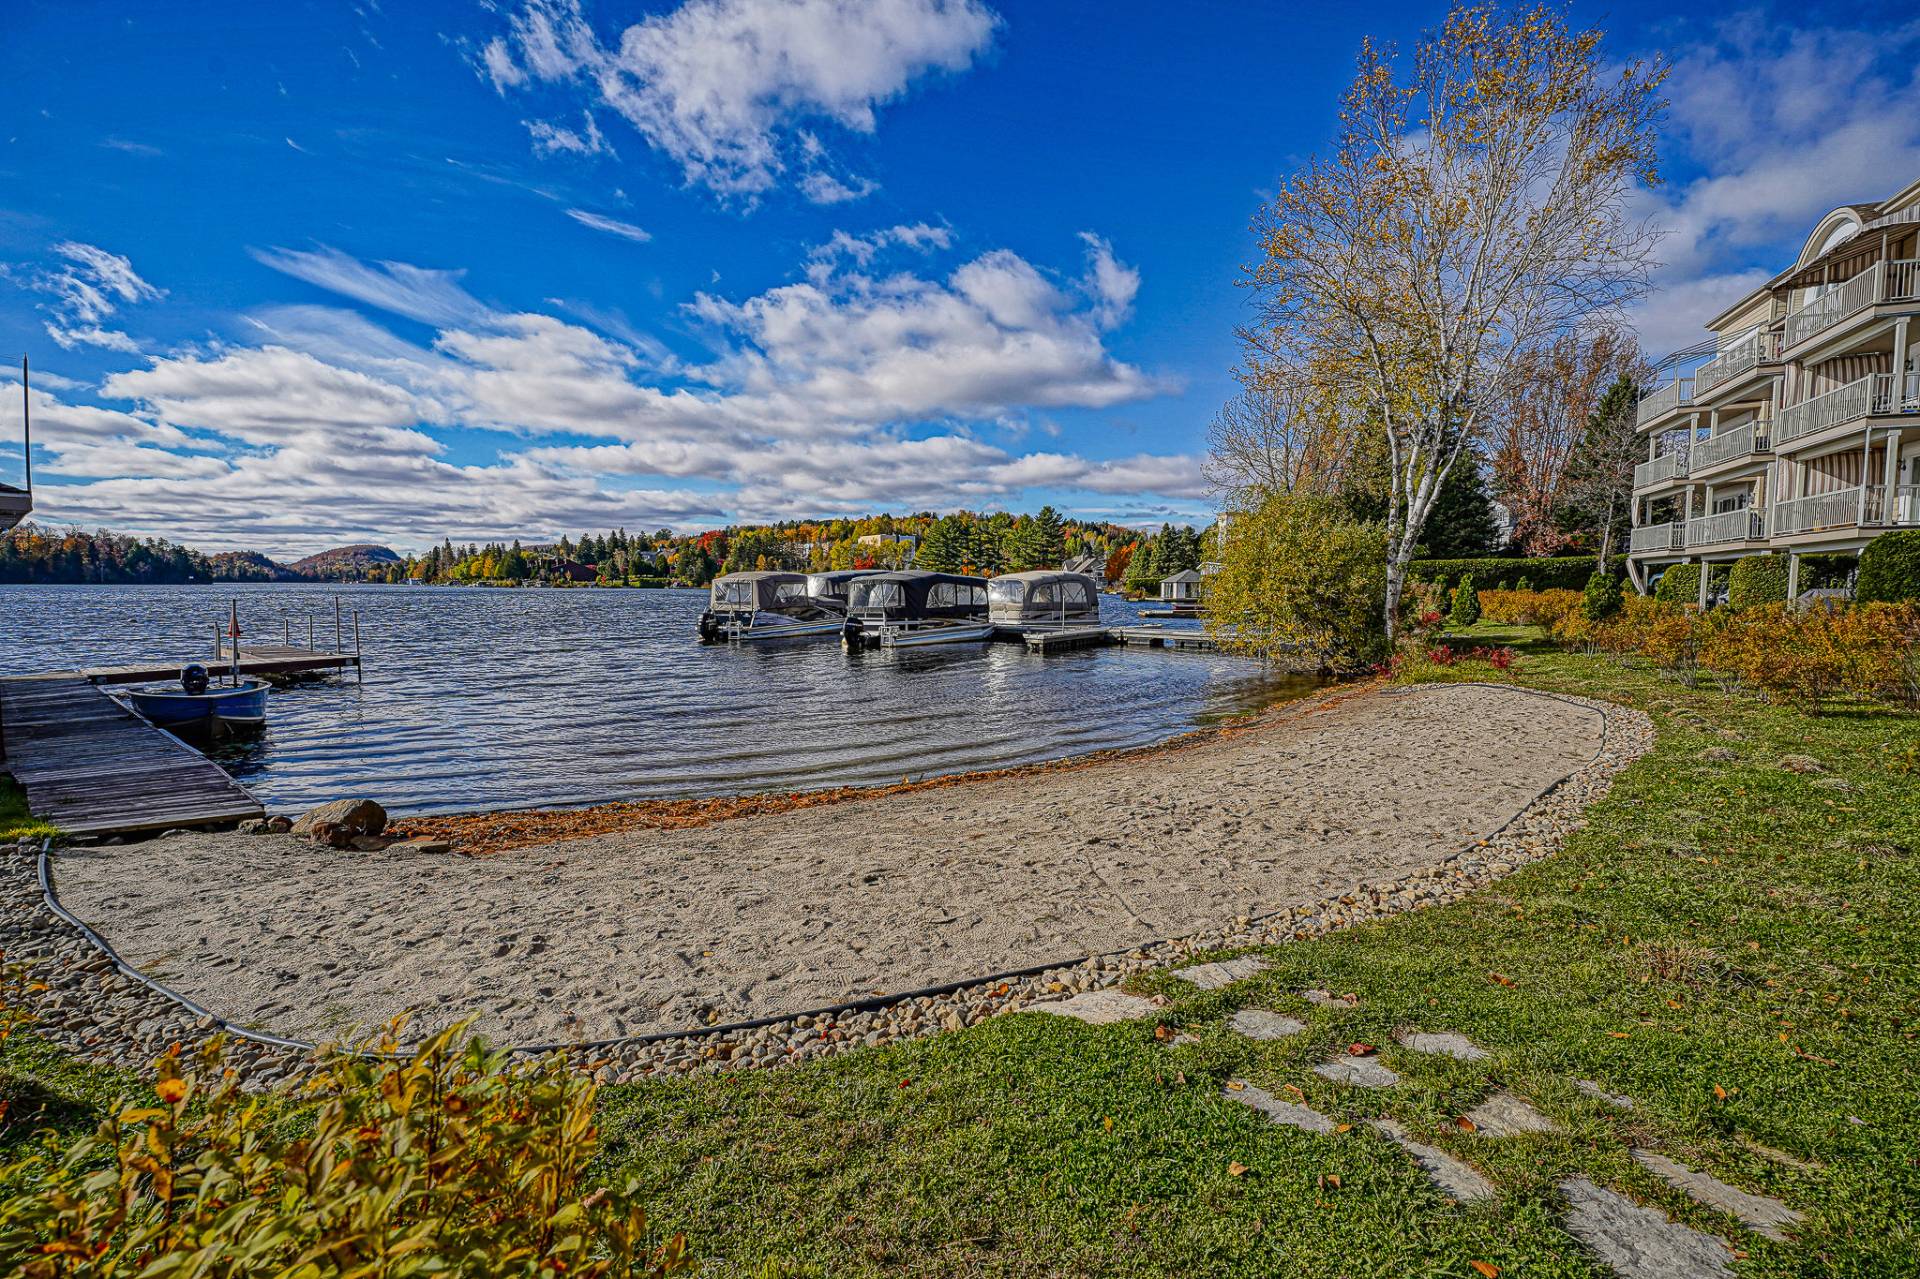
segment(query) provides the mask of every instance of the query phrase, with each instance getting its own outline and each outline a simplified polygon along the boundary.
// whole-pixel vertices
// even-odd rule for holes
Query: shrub
[[[1568,557],[1491,557],[1448,559],[1415,559],[1408,570],[1425,580],[1437,582],[1450,591],[1466,573],[1473,573],[1477,580],[1497,582],[1504,578],[1513,580],[1517,589],[1581,589],[1596,567],[1595,556],[1572,556]],[[1617,574],[1625,573],[1625,556],[1612,556],[1607,567]]]
[[[53,1145],[8,1170],[15,1192],[0,1207],[0,1270],[25,1276],[246,1275],[396,1275],[657,1276],[692,1268],[681,1237],[655,1245],[632,1191],[586,1190],[584,1172],[594,1153],[593,1086],[559,1059],[517,1065],[477,1041],[457,1049],[452,1028],[429,1039],[409,1056],[386,1060],[340,1055],[329,1059],[301,1097],[312,1109],[296,1135],[224,1070],[218,1040],[183,1061],[177,1049],[156,1061],[153,1102],[117,1103],[92,1137],[63,1152]]]
[[[1860,552],[1854,598],[1862,602],[1897,602],[1920,599],[1920,530],[1902,530],[1882,534]]]
[[[1729,574],[1728,607],[1737,610],[1757,605],[1787,601],[1788,569],[1785,556],[1764,554],[1744,557],[1734,563]]]
[[[1744,609],[1709,637],[1701,662],[1760,696],[1816,712],[1826,703],[1841,697],[1884,701],[1912,708],[1920,703],[1920,605],[1879,603],[1797,610],[1778,602]]]
[[[1297,662],[1303,653],[1325,670],[1361,670],[1384,654],[1385,529],[1353,521],[1340,501],[1303,494],[1276,493],[1264,498],[1254,510],[1235,512],[1228,526],[1219,569],[1209,584],[1207,629],[1224,648],[1267,658]]]
[[[1586,584],[1582,601],[1582,612],[1587,622],[1601,622],[1619,612],[1622,605],[1622,592],[1620,580],[1605,569],[1596,569]]]
[[[1581,599],[1579,592],[1565,590],[1548,591],[1478,591],[1478,600],[1482,620],[1503,624],[1537,625],[1550,630],[1570,610],[1578,607]]]
[[[1449,625],[1457,627],[1470,627],[1480,619],[1480,609],[1473,574],[1467,573],[1461,580],[1454,593],[1448,619]]]
[[[1655,587],[1654,598],[1663,602],[1684,604],[1697,602],[1700,580],[1699,575],[1700,569],[1698,564],[1684,563],[1670,566],[1662,574]]]

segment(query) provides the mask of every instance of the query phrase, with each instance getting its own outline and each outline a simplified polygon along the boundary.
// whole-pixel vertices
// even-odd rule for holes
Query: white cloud
[[[567,208],[567,216],[587,227],[636,242],[644,243],[652,239],[652,234],[632,223],[579,208]]]
[[[1637,210],[1666,232],[1659,251],[1665,265],[1655,274],[1656,293],[1635,312],[1643,346],[1655,354],[1705,338],[1703,323],[1725,305],[1787,266],[1817,219],[1838,204],[1881,200],[1920,172],[1920,20],[1881,28],[1785,27],[1745,13],[1722,20],[1704,40],[1675,50],[1667,92],[1671,105],[1669,136],[1682,170],[1699,175],[1638,196]]]
[[[436,325],[466,322],[486,309],[458,283],[465,271],[428,269],[397,262],[365,263],[332,247],[322,246],[314,251],[303,251],[278,248],[252,251],[252,255],[265,266],[327,290],[405,317]]]
[[[798,184],[801,192],[810,202],[819,205],[832,205],[856,201],[866,197],[878,189],[877,183],[865,178],[854,178],[851,184],[823,171],[813,170],[804,174]]]
[[[587,156],[614,154],[613,148],[606,140],[592,114],[583,113],[582,128],[577,130],[542,120],[527,120],[521,123],[528,130],[535,152],[543,155],[572,154]]]
[[[601,43],[576,0],[527,0],[509,21],[508,32],[483,46],[480,71],[501,93],[534,80],[587,85],[597,102],[618,112],[656,149],[678,164],[686,179],[726,196],[752,197],[771,188],[796,156],[818,155],[818,139],[802,130],[801,121],[829,121],[857,134],[874,132],[877,108],[904,95],[914,82],[929,74],[963,72],[990,44],[1000,19],[977,0],[693,0],[627,27],[610,47]],[[844,181],[810,166],[802,179],[807,197],[823,204],[859,197],[866,180]]]
[[[91,346],[131,353],[140,351],[137,342],[121,330],[105,328],[100,322],[114,315],[122,305],[154,301],[165,297],[165,292],[140,277],[128,258],[86,243],[66,240],[53,246],[53,252],[65,261],[55,267],[24,272],[14,276],[25,288],[48,295],[53,299],[42,306],[53,317],[43,323],[47,334],[63,349]]]

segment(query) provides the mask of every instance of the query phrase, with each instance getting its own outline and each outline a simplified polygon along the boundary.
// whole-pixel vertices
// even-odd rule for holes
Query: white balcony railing
[[[1765,539],[1767,526],[1764,512],[1745,508],[1697,517],[1686,522],[1685,544],[1688,549],[1722,544]]]
[[[1773,535],[1784,536],[1855,526],[1861,521],[1862,505],[1862,491],[1860,485],[1834,492],[1773,503],[1770,513]]]
[[[1750,422],[1723,432],[1704,440],[1697,440],[1691,445],[1689,470],[1693,473],[1699,473],[1711,468],[1769,452],[1771,447],[1767,432],[1768,423]]]
[[[1901,526],[1920,525],[1920,485],[1876,485],[1869,488],[1862,522],[1874,526]]]
[[[1692,399],[1694,379],[1681,377],[1644,395],[1637,406],[1636,424],[1642,426],[1677,408],[1689,405]]]
[[[1781,338],[1779,334],[1762,331],[1752,334],[1724,350],[1695,372],[1694,398],[1703,398],[1715,388],[1765,363],[1777,362],[1780,356]]]
[[[1920,413],[1920,373],[1904,373],[1897,378],[1892,374],[1875,374],[1870,411],[1876,415],[1902,415]]]
[[[1689,453],[1687,448],[1683,447],[1636,465],[1634,472],[1634,488],[1639,489],[1648,488],[1687,474],[1689,467]]]
[[[1901,259],[1874,265],[1840,285],[1824,293],[1787,315],[1784,344],[1788,349],[1812,338],[1877,303],[1920,299],[1920,259]]]
[[[1677,522],[1665,522],[1633,528],[1630,532],[1629,547],[1631,553],[1642,554],[1671,552],[1684,549],[1684,526]]]
[[[1884,375],[1870,375],[1782,410],[1775,419],[1773,437],[1775,447],[1813,434],[1831,427],[1864,418],[1871,409],[1876,378]]]

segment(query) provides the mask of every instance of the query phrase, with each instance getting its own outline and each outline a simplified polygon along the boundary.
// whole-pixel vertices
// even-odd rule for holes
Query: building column
[[[1863,448],[1856,522],[1856,526],[1865,525],[1867,521],[1868,501],[1871,484],[1870,466],[1873,429],[1869,423],[1863,430]]]
[[[1702,612],[1706,611],[1708,603],[1708,590],[1711,565],[1705,556],[1698,557],[1699,571],[1698,596],[1697,604]]]
[[[1800,552],[1796,550],[1788,550],[1787,602],[1790,606],[1797,600],[1799,593],[1799,586]]]

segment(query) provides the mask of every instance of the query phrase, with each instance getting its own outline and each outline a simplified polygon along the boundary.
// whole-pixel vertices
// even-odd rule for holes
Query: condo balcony
[[[1674,479],[1685,477],[1689,469],[1689,452],[1685,447],[1635,465],[1633,483],[1636,490],[1654,487]]]
[[[1690,405],[1693,398],[1694,378],[1680,378],[1648,393],[1640,400],[1637,409],[1636,420],[1637,426],[1643,426],[1676,409]]]
[[[1920,374],[1906,373],[1897,378],[1892,374],[1871,374],[1782,410],[1775,420],[1773,434],[1775,446],[1802,439],[1828,429],[1861,420],[1870,415],[1887,416],[1920,413]]]
[[[1902,259],[1878,263],[1789,313],[1785,321],[1784,347],[1789,350],[1815,337],[1868,308],[1882,303],[1920,301],[1920,259]]]
[[[1882,528],[1920,524],[1920,485],[1866,485],[1774,503],[1771,514],[1772,534],[1778,537],[1861,528]]]
[[[1771,452],[1771,442],[1768,434],[1769,422],[1750,422],[1705,439],[1693,441],[1690,451],[1689,473],[1696,475],[1729,464],[1759,458]]]
[[[1678,553],[1685,549],[1685,525],[1680,522],[1664,522],[1633,528],[1629,535],[1629,551],[1633,554],[1653,554]]]
[[[1695,517],[1687,521],[1685,527],[1685,546],[1690,549],[1735,543],[1764,540],[1767,535],[1767,520],[1764,512],[1748,508]]]
[[[1723,350],[1712,360],[1701,366],[1695,373],[1693,399],[1703,400],[1715,389],[1762,365],[1779,362],[1782,342],[1780,333],[1758,331]]]

